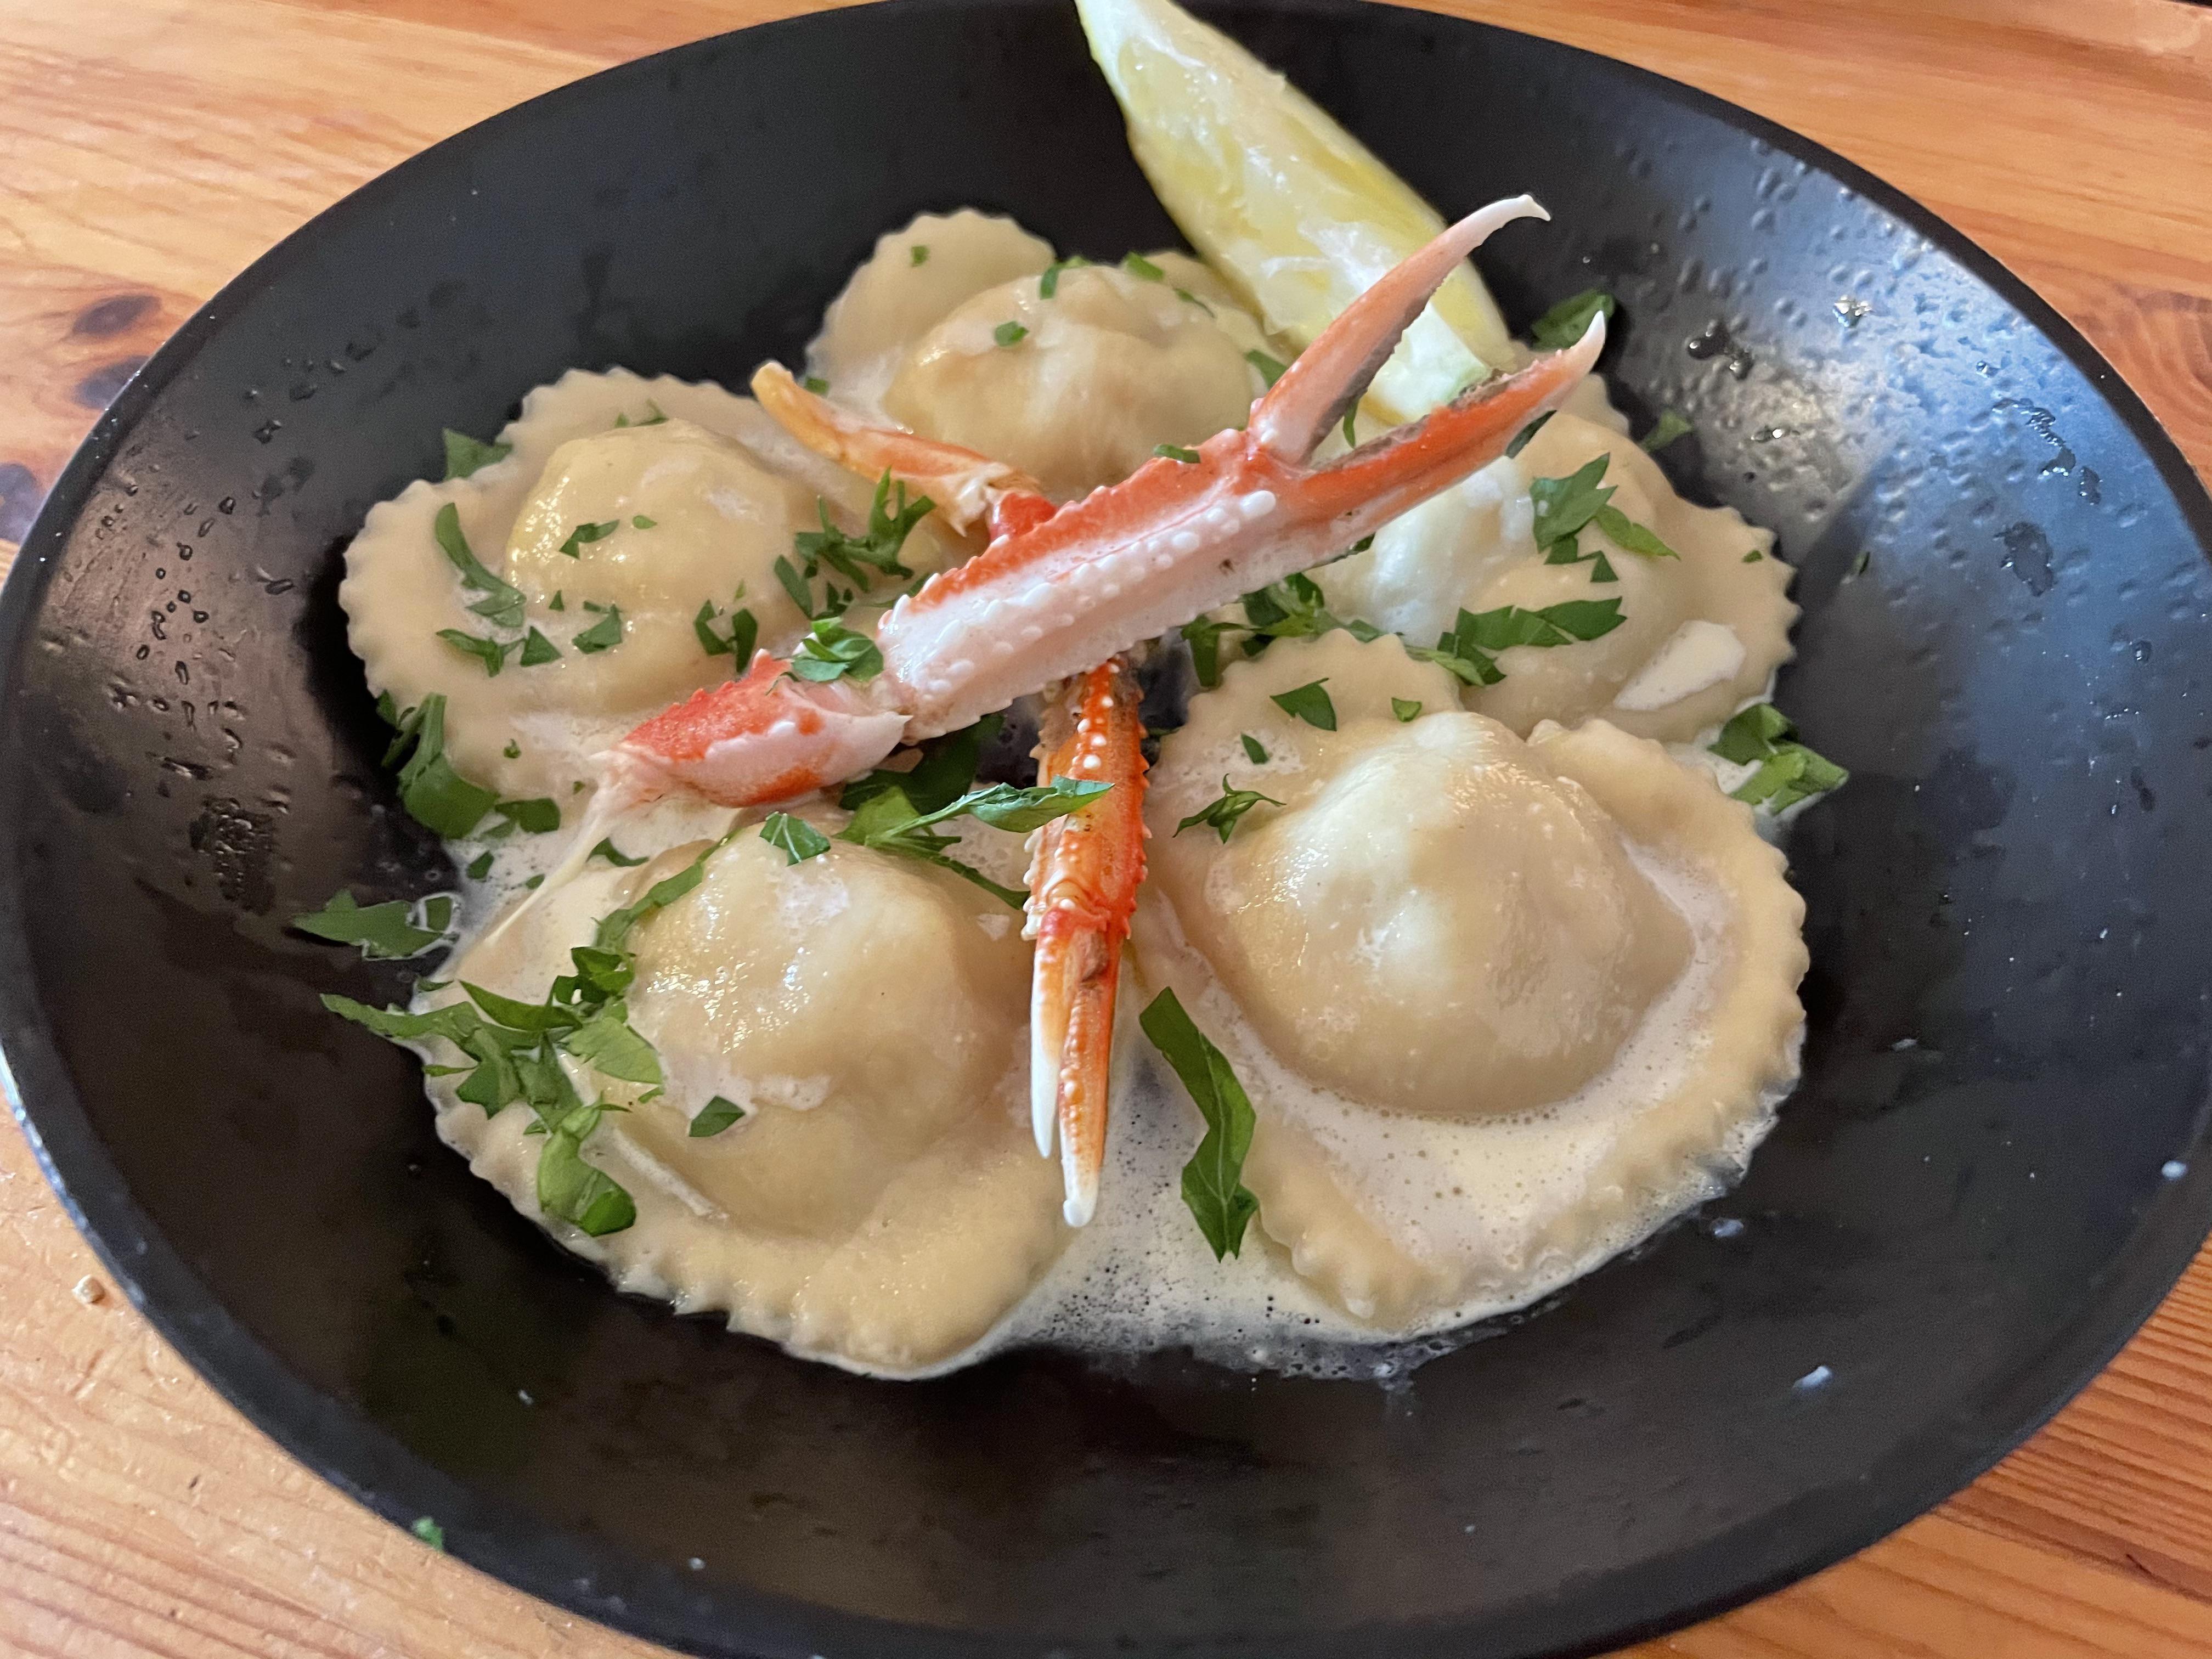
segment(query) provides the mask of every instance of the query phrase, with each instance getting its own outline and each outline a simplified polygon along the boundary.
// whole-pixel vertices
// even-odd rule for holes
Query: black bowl
[[[437,1517],[454,1554],[562,1605],[704,1654],[1581,1653],[1708,1613],[1842,1557],[1942,1498],[2025,1437],[2113,1353],[2185,1266],[2212,1218],[2204,998],[2212,957],[2212,717],[2203,687],[2212,504],[2140,404],[2051,308],[1932,216],[1817,146],[1692,91],[1555,45],[1410,10],[1249,0],[1207,9],[1344,118],[1447,213],[1528,188],[1557,218],[1501,234],[1485,264],[1517,319],[1595,281],[1620,293],[1626,321],[1609,365],[1640,416],[1675,406],[1697,425],[1662,460],[1685,488],[1778,528],[1808,612],[1780,700],[1855,779],[1792,842],[1813,953],[1805,1079],[1740,1190],[1528,1316],[1389,1387],[1231,1375],[1176,1354],[1115,1365],[1031,1351],[924,1385],[861,1381],[609,1291],[436,1143],[410,1059],[321,1012],[319,990],[383,999],[403,981],[284,932],[331,891],[416,892],[446,873],[440,849],[397,810],[334,599],[339,549],[369,504],[437,466],[439,428],[492,431],[525,390],[580,363],[738,382],[763,356],[790,356],[871,239],[920,209],[986,204],[1094,257],[1170,239],[1065,0],[915,0],[773,25],[664,54],[558,91],[438,146],[315,220],[200,312],[137,378],[69,468],[23,550],[0,611],[0,1027],[25,1129],[118,1279],[201,1371],[294,1453],[390,1518]]]

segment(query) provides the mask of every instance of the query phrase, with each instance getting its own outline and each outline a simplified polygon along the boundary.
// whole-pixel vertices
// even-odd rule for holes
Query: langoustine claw
[[[1064,776],[1113,785],[1107,793],[1042,829],[1030,876],[1027,933],[1036,942],[1031,1005],[1031,1117],[1040,1153],[1049,1158],[1057,1127],[1064,1179],[1064,1216],[1069,1225],[1084,1226],[1095,1212],[1105,1147],[1114,1018],[1121,953],[1146,870],[1141,694],[1126,658],[1118,657],[1085,674],[1048,707],[1040,751],[1040,782]]]

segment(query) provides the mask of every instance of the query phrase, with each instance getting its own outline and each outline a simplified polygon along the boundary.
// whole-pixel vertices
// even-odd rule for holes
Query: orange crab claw
[[[1057,1127],[1064,1180],[1064,1216],[1070,1226],[1084,1226],[1095,1212],[1105,1147],[1114,1020],[1121,951],[1146,868],[1140,692],[1126,658],[1117,657],[1071,683],[1047,708],[1039,775],[1042,783],[1060,777],[1110,783],[1109,793],[1042,829],[1030,876],[1027,933],[1036,942],[1031,1007],[1033,1125],[1041,1154],[1050,1157]]]

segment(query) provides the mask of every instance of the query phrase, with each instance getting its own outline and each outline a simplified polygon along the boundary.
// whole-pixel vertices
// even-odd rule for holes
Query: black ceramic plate
[[[1780,700],[1855,779],[1792,842],[1813,953],[1805,1079],[1741,1189],[1526,1319],[1392,1387],[1235,1376],[1172,1354],[1116,1366],[1030,1352],[927,1385],[860,1381],[616,1294],[536,1232],[435,1141],[410,1059],[322,1014],[319,990],[381,999],[402,983],[283,931],[341,884],[383,897],[441,879],[440,850],[397,811],[334,598],[340,548],[369,504],[437,466],[439,428],[493,431],[525,390],[578,364],[740,381],[763,356],[791,356],[871,240],[918,210],[982,203],[1094,257],[1170,239],[1065,0],[911,0],[775,25],[664,54],[556,92],[441,145],[314,221],[197,315],[129,387],[63,477],[8,584],[0,624],[0,1022],[19,1115],[116,1276],[201,1371],[295,1454],[390,1518],[438,1517],[454,1554],[563,1605],[702,1653],[786,1656],[1581,1653],[1710,1613],[1841,1557],[1945,1496],[2025,1437],[2116,1350],[2185,1264],[2212,1216],[2204,995],[2212,959],[2212,715],[2203,686],[2212,507],[2169,441],[2080,337],[1994,263],[1893,191],[1787,131],[1638,71],[1536,40],[1412,11],[1278,2],[1207,9],[1346,121],[1447,214],[1527,188],[1556,216],[1500,235],[1484,261],[1516,318],[1596,281],[1619,292],[1626,320],[1609,365],[1639,417],[1673,405],[1697,422],[1663,463],[1685,488],[1778,528],[1807,614]]]

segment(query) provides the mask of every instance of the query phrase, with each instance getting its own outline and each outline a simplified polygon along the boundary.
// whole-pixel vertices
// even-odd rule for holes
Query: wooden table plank
[[[0,0],[0,562],[69,451],[131,367],[228,276],[326,204],[431,142],[526,97],[635,54],[806,7],[796,0]],[[1442,8],[1555,36],[1700,85],[1832,144],[1954,221],[2033,283],[2112,357],[2200,465],[2212,471],[2212,12],[2162,0],[1867,0],[1840,9],[1802,0],[1432,0]],[[0,1315],[0,1653],[202,1659],[243,1654],[641,1656],[650,1650],[518,1596],[373,1520],[284,1457],[210,1390],[112,1294],[87,1304],[70,1288],[95,1267],[12,1129],[0,1131],[0,1267],[14,1292]],[[1735,1614],[1637,1650],[1706,1659],[2160,1656],[2212,1650],[2212,1251],[2110,1370],[2028,1446],[1952,1503],[1846,1565]]]

